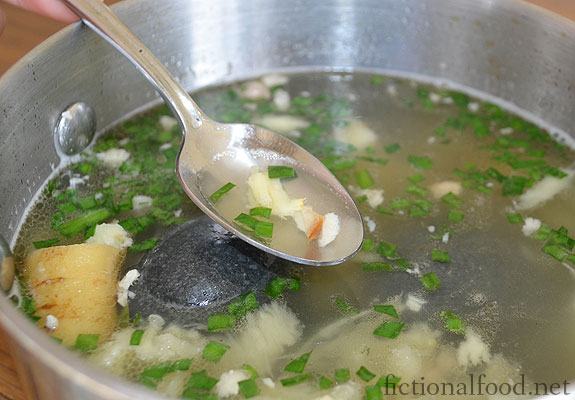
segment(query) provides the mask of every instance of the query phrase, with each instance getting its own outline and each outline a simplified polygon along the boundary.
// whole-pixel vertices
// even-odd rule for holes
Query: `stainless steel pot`
[[[189,90],[255,76],[277,70],[292,71],[305,69],[366,70],[388,71],[403,75],[416,74],[444,79],[497,97],[511,103],[575,137],[575,26],[573,22],[517,0],[335,0],[330,2],[302,0],[221,0],[216,2],[207,0],[129,0],[115,6],[115,11],[165,63]],[[138,111],[156,104],[159,100],[153,89],[123,57],[84,26],[76,24],[55,35],[25,57],[0,80],[0,236],[13,243],[26,208],[53,169],[69,159],[56,145],[53,132],[61,112],[72,103],[85,102],[95,111],[97,131],[101,132]],[[54,399],[149,399],[157,397],[145,390],[93,368],[59,346],[16,311],[3,296],[0,300],[0,321],[11,337],[15,357],[31,398]]]

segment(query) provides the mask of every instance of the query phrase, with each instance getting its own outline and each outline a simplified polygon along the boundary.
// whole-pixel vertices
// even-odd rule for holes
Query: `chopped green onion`
[[[380,377],[376,384],[377,386],[382,387],[391,388],[395,388],[401,379],[401,377],[397,377],[392,374],[387,374],[389,375]]]
[[[382,261],[375,261],[377,262],[372,262],[362,263],[362,270],[368,272],[387,271],[391,271],[393,268],[392,264],[388,262]]]
[[[241,296],[229,304],[227,308],[228,312],[233,315],[237,319],[241,318],[249,312],[254,310],[258,308],[259,304],[253,292],[251,291]]]
[[[373,331],[374,335],[386,338],[394,339],[398,337],[406,323],[398,322],[384,322]]]
[[[295,172],[294,168],[285,166],[268,166],[268,176],[270,179],[281,178],[286,178],[295,177]]]
[[[252,216],[259,216],[265,218],[270,218],[272,209],[271,208],[263,207],[257,207],[250,209],[249,215]]]
[[[374,305],[373,307],[376,312],[379,312],[393,317],[397,319],[399,318],[399,317],[393,305]]]
[[[411,184],[406,188],[406,192],[418,196],[423,197],[427,195],[428,190],[422,187],[415,184]]]
[[[421,170],[425,170],[433,167],[434,166],[433,162],[428,156],[418,157],[411,155],[408,156],[408,161],[417,169]]]
[[[376,252],[383,255],[388,258],[395,258],[396,254],[397,246],[395,245],[384,242],[380,242],[377,247]]]
[[[58,206],[59,210],[65,215],[71,214],[77,210],[77,208],[74,204],[70,203],[66,203]]]
[[[450,256],[448,252],[446,251],[439,250],[433,249],[432,252],[432,260],[445,263],[450,262]]]
[[[505,176],[500,173],[500,172],[493,168],[488,168],[485,173],[492,178],[499,182],[503,182],[505,180]]]
[[[236,185],[230,182],[228,182],[221,187],[212,194],[209,198],[213,203],[217,202],[220,198],[226,194],[235,187],[236,187]]]
[[[441,283],[439,279],[437,277],[434,272],[430,272],[421,276],[420,280],[426,290],[431,291],[435,290],[439,287]]]
[[[289,363],[288,363],[284,369],[284,371],[297,373],[301,373],[303,372],[311,354],[311,352],[309,352],[304,354],[298,358],[293,360]]]
[[[396,199],[391,201],[391,206],[392,210],[399,210],[406,209],[410,204],[409,200],[405,199]]]
[[[376,375],[374,374],[365,367],[363,366],[361,366],[359,370],[355,372],[358,377],[366,382],[368,382],[373,379]]]
[[[371,251],[373,248],[374,243],[372,238],[365,238],[361,249],[363,251]]]
[[[532,168],[541,167],[546,165],[546,162],[543,160],[514,160],[507,163],[514,169]]]
[[[394,215],[392,211],[380,205],[379,204],[376,208],[376,211],[379,213],[389,215]]]
[[[505,179],[503,183],[503,196],[507,196],[520,195],[522,194],[525,188],[529,183],[529,179],[523,176],[512,176]]]
[[[264,293],[273,299],[277,299],[281,294],[286,287],[287,287],[288,283],[286,279],[279,277],[275,277],[269,284],[267,288],[265,289]]]
[[[412,269],[411,263],[410,265],[405,258],[399,258],[394,260],[396,261],[395,262],[399,268],[406,270],[407,269]]]
[[[148,250],[154,248],[159,240],[159,239],[152,238],[141,242],[133,244],[132,246],[128,248],[128,251],[132,252],[143,251]]]
[[[366,400],[381,400],[384,398],[383,397],[380,386],[376,385],[371,385],[373,386],[366,386],[365,389],[366,396],[365,397]]]
[[[448,216],[448,221],[458,223],[462,222],[464,218],[464,213],[461,211],[452,209],[452,210],[449,211]]]
[[[271,222],[262,221],[258,221],[255,227],[254,231],[256,235],[267,238],[271,238],[273,234],[273,230],[274,224]]]
[[[66,237],[71,237],[85,230],[90,227],[98,224],[102,222],[106,219],[114,215],[114,212],[108,209],[104,208],[104,209],[95,210],[60,225],[55,228],[59,233]]]
[[[318,383],[320,389],[324,390],[333,387],[334,383],[332,380],[324,376],[321,376]]]
[[[371,79],[371,84],[374,85],[380,85],[384,83],[384,78],[381,76],[373,76]]]
[[[414,184],[418,183],[424,180],[425,179],[423,175],[418,173],[418,174],[413,175],[409,177],[408,178],[409,181]]]
[[[359,170],[354,173],[355,178],[358,184],[361,189],[366,189],[370,188],[374,186],[374,182],[373,179],[367,170]]]
[[[74,347],[74,348],[82,352],[88,352],[94,350],[98,347],[99,338],[100,334],[78,334]]]
[[[215,393],[208,393],[197,391],[196,389],[190,388],[186,388],[182,394],[182,398],[184,399],[201,400],[218,400],[219,396]]]
[[[299,291],[301,288],[301,281],[299,278],[293,277],[291,277],[289,283],[289,288],[290,290]]]
[[[524,224],[524,220],[520,213],[508,213],[506,214],[508,222],[512,224]]]
[[[401,147],[399,143],[394,143],[390,145],[384,147],[385,151],[389,154],[391,154],[395,153],[399,151]]]
[[[340,369],[336,369],[334,372],[334,376],[337,383],[342,383],[347,382],[350,378],[350,370],[347,368],[344,368]]]
[[[463,200],[458,197],[458,196],[451,192],[450,192],[440,198],[442,201],[447,204],[452,208],[456,208],[462,205],[463,204]]]
[[[235,325],[235,320],[236,320],[234,316],[229,314],[219,313],[221,314],[215,314],[208,317],[207,327],[209,332],[213,332],[223,330],[232,329]]]
[[[541,226],[538,230],[533,236],[534,239],[541,240],[545,241],[546,240],[552,235],[553,231],[551,228],[545,226]]]
[[[246,370],[250,375],[251,378],[254,379],[258,378],[259,376],[258,372],[255,369],[255,368],[248,364],[244,364],[242,367],[242,369]]]
[[[557,260],[560,261],[566,260],[565,259],[570,255],[558,246],[550,244],[546,244],[541,250],[543,252],[551,256]]]
[[[144,330],[140,329],[138,329],[133,332],[130,339],[130,345],[135,346],[136,346],[140,345],[142,338],[144,334]]]
[[[58,238],[52,238],[50,239],[49,239],[42,241],[33,242],[34,247],[37,249],[46,248],[51,247],[60,242],[60,239]]]
[[[245,397],[243,398],[250,398],[256,396],[260,394],[260,390],[257,385],[254,379],[246,379],[248,380],[243,380],[238,382],[239,389],[240,393]]]
[[[215,378],[211,377],[206,374],[205,370],[203,370],[199,372],[193,372],[191,376],[185,385],[187,389],[188,388],[192,388],[207,391],[211,390],[218,382],[219,380]]]
[[[242,224],[247,226],[252,229],[255,229],[257,225],[260,221],[255,218],[254,217],[244,213],[239,214],[234,220]]]
[[[466,325],[465,321],[461,320],[460,318],[456,317],[454,313],[449,311],[445,311],[440,313],[440,317],[444,320],[445,324],[444,326],[445,330],[461,335],[465,334]]]
[[[205,347],[203,351],[202,358],[206,360],[214,362],[218,362],[230,347],[230,346],[214,341],[210,341]]]
[[[359,314],[360,312],[357,308],[351,305],[342,299],[336,298],[335,301],[335,305],[339,312],[343,314]]]
[[[301,374],[303,375],[298,375],[293,377],[280,380],[281,383],[283,387],[297,385],[302,383],[305,381],[312,379],[312,375],[310,374]]]

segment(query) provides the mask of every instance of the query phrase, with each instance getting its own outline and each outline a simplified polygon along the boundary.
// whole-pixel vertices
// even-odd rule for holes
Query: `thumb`
[[[4,0],[5,2],[25,9],[45,16],[65,22],[72,22],[77,20],[80,18],[72,11],[60,0]]]

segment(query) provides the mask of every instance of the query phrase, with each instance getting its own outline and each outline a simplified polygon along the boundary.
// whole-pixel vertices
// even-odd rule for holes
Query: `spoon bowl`
[[[269,253],[297,263],[320,266],[340,264],[358,252],[363,242],[364,231],[361,216],[352,198],[331,172],[314,156],[287,138],[264,128],[247,124],[225,124],[214,121],[207,117],[164,66],[125,25],[121,22],[109,8],[99,0],[64,0],[67,5],[82,18],[86,24],[125,55],[145,76],[156,88],[176,117],[182,129],[183,139],[176,163],[176,171],[183,189],[202,211],[219,224],[245,241]],[[244,196],[234,203],[247,213],[248,205],[247,179],[255,167],[263,172],[271,165],[282,165],[294,168],[298,178],[290,182],[289,195],[293,197],[305,198],[306,203],[322,214],[332,212],[339,217],[340,232],[332,243],[320,248],[317,240],[307,240],[305,234],[289,228],[287,222],[277,226],[271,240],[263,240],[234,222],[234,215],[215,205],[208,197],[223,184],[231,182],[240,188]]]

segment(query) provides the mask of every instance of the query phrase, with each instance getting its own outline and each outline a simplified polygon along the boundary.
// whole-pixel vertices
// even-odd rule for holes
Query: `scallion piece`
[[[448,221],[458,223],[462,222],[464,218],[464,213],[461,211],[452,209],[452,210],[449,211],[448,216]]]
[[[506,216],[509,223],[514,224],[524,224],[524,220],[520,213],[507,213]]]
[[[394,339],[398,337],[406,323],[398,322],[384,322],[373,331],[374,335],[386,338]]]
[[[255,229],[257,225],[260,221],[252,216],[249,215],[244,213],[239,214],[234,220],[252,229]]]
[[[140,345],[142,338],[144,334],[144,330],[140,329],[138,329],[133,332],[130,339],[130,345],[135,346],[136,346]]]
[[[246,294],[238,298],[228,305],[227,310],[232,315],[237,319],[241,318],[247,314],[247,313],[256,309],[259,307],[259,303],[252,290]]]
[[[408,263],[406,259],[402,258],[397,258],[399,259],[395,259],[395,262],[399,268],[406,270],[407,269],[412,269],[412,265]]]
[[[235,325],[235,320],[236,320],[234,316],[229,314],[219,313],[221,314],[215,314],[208,317],[207,327],[209,332],[221,331],[222,330],[232,329]]]
[[[272,238],[274,224],[271,222],[262,221],[258,221],[254,229],[255,234],[261,237],[268,238]]]
[[[356,375],[361,379],[366,382],[368,382],[374,378],[375,378],[376,375],[374,374],[365,367],[363,366],[362,365],[358,371],[356,371]]]
[[[376,211],[379,213],[389,215],[394,215],[392,211],[380,205],[379,204],[376,208]]]
[[[279,277],[275,277],[269,284],[267,288],[265,289],[264,293],[273,299],[277,299],[281,294],[286,287],[287,287],[288,283],[286,279]]]
[[[100,334],[78,334],[74,347],[77,350],[83,352],[87,352],[95,350],[98,346],[99,338]]]
[[[268,166],[268,176],[270,179],[295,177],[295,172],[294,168],[285,166]]]
[[[236,187],[236,185],[230,182],[228,182],[221,187],[212,194],[209,198],[212,202],[213,203],[217,202],[220,198],[226,194],[235,187]]]
[[[394,143],[390,145],[384,147],[385,151],[389,154],[391,154],[395,153],[399,151],[401,147],[399,143]]]
[[[342,383],[347,382],[350,378],[350,370],[347,368],[344,368],[340,369],[336,369],[334,372],[334,376],[337,383]]]
[[[433,167],[434,166],[433,162],[429,157],[425,156],[421,157],[418,157],[411,155],[408,156],[408,161],[417,169],[421,170],[425,170]]]
[[[199,372],[193,372],[191,376],[185,385],[187,389],[188,388],[192,388],[207,391],[211,390],[218,382],[219,380],[215,378],[211,377],[206,374],[205,370],[203,370]]]
[[[343,314],[359,314],[360,312],[357,308],[353,306],[344,300],[337,298],[335,300],[335,305],[338,311]]]
[[[446,251],[439,250],[433,249],[432,252],[432,260],[445,263],[450,262],[450,256],[448,252]]]
[[[284,369],[284,371],[297,373],[301,373],[303,372],[311,354],[311,352],[308,352],[297,358],[288,363]]]
[[[430,272],[421,276],[420,280],[426,290],[431,291],[435,290],[439,287],[441,283],[439,279],[437,277],[434,272]]]
[[[42,241],[33,242],[34,247],[37,249],[39,249],[51,247],[60,242],[60,239],[58,238],[52,238],[50,239],[49,239]]]
[[[243,398],[250,398],[256,396],[260,394],[260,390],[257,385],[254,379],[246,379],[248,380],[243,380],[238,382],[239,389],[240,393],[245,397]]]
[[[272,209],[271,208],[263,207],[257,207],[250,209],[249,215],[252,216],[258,216],[269,219],[270,218]]]
[[[440,312],[440,316],[444,321],[444,326],[445,330],[461,335],[465,334],[466,324],[463,320],[459,318],[452,312],[448,311]]]
[[[303,375],[298,375],[293,377],[280,380],[281,383],[284,387],[297,385],[302,383],[305,381],[312,379],[312,375],[310,374],[301,374]]]
[[[391,206],[392,210],[402,210],[408,208],[410,204],[409,200],[405,199],[396,199],[391,201]]]
[[[201,400],[219,400],[219,396],[215,393],[206,393],[193,388],[186,388],[182,394],[182,398],[184,399]]]
[[[362,251],[366,251],[368,252],[372,250],[373,248],[374,243],[372,238],[365,238],[363,243],[362,246]]]
[[[106,208],[93,211],[71,220],[60,225],[55,228],[59,233],[66,237],[71,237],[85,230],[90,227],[98,224],[102,222],[106,219],[114,215],[114,212]]]
[[[291,277],[289,283],[289,288],[290,290],[299,291],[301,288],[301,281],[299,278],[293,277]]]
[[[377,382],[376,385],[380,387],[393,388],[395,388],[401,379],[401,377],[397,377],[392,374],[388,374],[388,375],[380,377]]]
[[[503,182],[503,196],[508,196],[521,195],[529,183],[529,179],[523,176],[513,176],[506,178]]]
[[[395,258],[396,256],[397,246],[395,245],[384,242],[380,242],[377,247],[376,252],[383,255],[388,258]]]
[[[374,305],[374,310],[381,313],[391,316],[397,319],[399,318],[398,314],[393,305]]]
[[[418,174],[413,175],[408,177],[408,179],[411,183],[415,184],[420,182],[424,180],[425,179],[423,175],[418,173]]]
[[[370,188],[374,186],[374,182],[373,179],[367,170],[359,170],[354,173],[355,178],[359,187],[362,189],[366,189]]]
[[[332,380],[324,376],[323,376],[319,378],[318,386],[323,390],[328,389],[332,387],[333,387],[334,383]]]
[[[423,197],[427,195],[428,190],[416,184],[411,184],[406,188],[406,192],[418,196]]]
[[[365,387],[365,392],[366,394],[365,399],[368,400],[383,400],[383,397],[380,386],[376,385],[373,385],[369,386],[369,385]]]
[[[246,370],[250,375],[251,378],[254,379],[258,378],[259,376],[258,372],[255,369],[255,368],[248,364],[244,364],[243,366],[242,364],[242,369]]]
[[[368,272],[387,271],[391,271],[393,268],[392,264],[388,262],[382,261],[376,261],[374,262],[370,262],[362,263],[362,270]]]
[[[570,255],[558,246],[551,244],[547,244],[540,250],[543,252],[551,256],[557,260],[559,261],[563,261]]]
[[[463,204],[463,200],[458,197],[458,196],[451,192],[450,192],[440,198],[442,201],[447,204],[452,208],[456,208],[462,205]]]
[[[130,252],[135,252],[148,250],[154,248],[159,240],[155,238],[151,238],[138,243],[133,244],[132,246],[128,248],[129,253]]]
[[[202,358],[209,361],[215,362],[217,363],[223,356],[230,347],[230,346],[214,341],[210,341],[205,347],[203,351]]]

